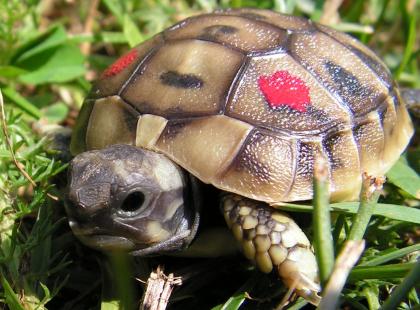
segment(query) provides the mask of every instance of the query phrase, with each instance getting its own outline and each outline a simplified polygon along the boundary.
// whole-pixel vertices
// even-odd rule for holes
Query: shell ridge
[[[129,102],[125,100],[119,95],[108,95],[110,96],[106,96],[99,99],[96,99],[95,101],[107,99],[107,98],[118,97],[119,100],[123,103],[127,105],[132,111],[127,111],[130,113],[131,113],[136,116],[142,115],[145,114],[141,112],[137,109],[138,108]],[[134,112],[138,113],[136,114],[132,113],[134,110]]]
[[[357,152],[357,159],[359,174],[360,178],[362,174],[361,167],[361,159],[359,146],[355,138],[353,128],[349,128],[351,129],[340,130],[335,132],[330,133],[330,135],[326,136],[323,137],[321,143],[322,150],[324,158],[326,158],[329,166],[329,174],[330,190],[329,188],[330,195],[337,192],[336,184],[333,179],[334,164],[333,159],[333,152],[328,151],[326,142],[335,135],[338,136],[342,133],[344,133],[349,132],[351,137],[351,142],[356,146]]]
[[[250,57],[246,56],[245,56],[243,61],[240,67],[232,81],[232,82],[226,94],[224,103],[222,105],[222,114],[226,115],[230,117],[232,117],[230,115],[226,114],[226,110],[229,105],[230,105],[232,97],[239,86],[239,85],[242,80],[242,78],[246,72],[246,71],[250,64]]]
[[[162,42],[158,44],[152,48],[150,50],[143,58],[132,72],[128,79],[124,83],[121,87],[121,88],[117,94],[119,96],[122,98],[121,94],[123,93],[126,88],[131,82],[137,74],[143,67],[147,62],[166,42],[162,35]]]
[[[362,164],[361,159],[362,161],[361,149],[359,145],[356,140],[353,128],[351,130],[351,136],[352,142],[356,145],[357,153],[357,161],[359,165],[359,174],[361,175],[365,172],[363,171],[362,170]],[[382,128],[383,128],[382,124],[381,127]]]
[[[222,167],[220,167],[212,182],[216,183],[216,179],[220,179],[219,180],[223,179],[230,169],[238,157],[239,155],[244,149],[247,146],[248,142],[251,138],[256,129],[257,128],[253,127],[248,132],[245,138],[239,148],[237,148],[235,155],[230,158],[229,162],[224,163]]]
[[[364,120],[366,120],[366,116],[371,113],[373,112],[377,112],[385,110],[387,106],[387,102],[390,96],[391,97],[395,97],[396,94],[394,90],[393,90],[389,92],[389,93],[376,107],[369,111],[366,111],[365,113],[355,116],[354,115],[353,123],[353,127],[354,127],[363,123]],[[382,119],[380,123],[381,123],[382,129],[383,129],[382,123]]]
[[[255,127],[251,129],[248,133],[242,144],[238,149],[236,154],[232,158],[228,164],[224,165],[224,169],[219,171],[217,175],[218,178],[221,179],[225,178],[226,174],[231,169],[233,164],[236,162],[239,155],[245,149],[249,142],[252,138],[253,134],[258,130],[258,127],[252,126]]]
[[[352,132],[353,138],[356,143],[359,158],[361,174],[369,171],[362,171],[362,144],[357,141],[356,136],[356,132],[359,128],[359,126],[367,125],[372,121],[365,117],[365,118],[364,122],[363,120],[358,124],[353,127]],[[381,121],[381,117],[379,111],[373,111],[369,113],[373,113],[378,120],[378,123],[376,123],[380,126],[380,130],[383,138],[380,148],[380,155],[378,159],[381,163],[382,166],[383,162],[383,159],[382,159],[384,151],[386,147],[385,134],[385,129],[383,123],[383,121]],[[385,109],[382,105],[380,109]]]
[[[287,190],[286,189],[283,195],[283,199],[284,201],[284,197],[288,197],[291,192],[292,192],[296,179],[298,159],[298,147],[300,143],[300,140],[298,139],[293,139],[292,155],[292,161],[291,165],[292,169],[291,177],[291,181]]]

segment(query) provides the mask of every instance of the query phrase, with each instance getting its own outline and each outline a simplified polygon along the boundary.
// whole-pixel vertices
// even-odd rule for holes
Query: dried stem
[[[339,16],[338,10],[341,5],[343,1],[344,0],[326,0],[323,6],[323,10],[322,15],[320,18],[319,22],[326,25],[330,25],[333,24],[338,23],[340,14]]]
[[[335,265],[327,284],[323,292],[323,296],[319,305],[318,309],[337,309],[337,304],[342,290],[346,282],[348,275],[350,271],[359,259],[364,249],[365,245],[364,239],[357,241],[346,241],[343,248],[341,252],[337,258]]]
[[[87,18],[84,25],[84,29],[83,30],[85,34],[89,34],[92,32],[94,21],[95,15],[96,17],[97,9],[99,4],[99,0],[92,0],[90,4]],[[90,42],[83,42],[80,47],[81,51],[84,55],[88,55],[90,54],[91,44]]]
[[[182,284],[182,281],[180,277],[174,277],[173,273],[170,273],[167,277],[163,272],[163,267],[158,266],[157,270],[152,272],[149,277],[140,308],[140,310],[162,310],[166,309],[170,296],[175,286],[178,286]]]

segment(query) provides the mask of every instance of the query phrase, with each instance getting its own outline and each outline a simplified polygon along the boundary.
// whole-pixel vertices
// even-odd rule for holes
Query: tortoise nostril
[[[143,192],[137,191],[129,194],[124,200],[120,207],[121,211],[126,212],[134,212],[139,210],[143,205],[145,200],[145,196]]]

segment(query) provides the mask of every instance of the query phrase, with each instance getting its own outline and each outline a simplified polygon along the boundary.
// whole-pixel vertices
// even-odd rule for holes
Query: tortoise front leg
[[[227,224],[240,244],[244,254],[247,258],[253,261],[262,272],[269,273],[275,268],[286,285],[290,288],[294,288],[298,294],[314,304],[318,304],[320,299],[317,293],[321,290],[317,281],[318,269],[315,257],[309,241],[306,236],[294,221],[286,214],[270,207],[265,203],[252,200],[233,194],[226,194],[222,199],[221,205]]]

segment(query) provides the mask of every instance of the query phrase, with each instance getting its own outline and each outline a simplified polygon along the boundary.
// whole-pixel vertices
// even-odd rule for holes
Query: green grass
[[[324,21],[327,10],[323,1],[297,0],[174,0],[144,1],[101,0],[95,8],[89,6],[96,1],[43,1],[0,0],[0,87],[4,100],[0,138],[0,309],[87,309],[93,308],[116,309],[118,304],[133,306],[138,304],[141,293],[141,283],[133,278],[146,280],[151,268],[160,263],[165,265],[167,271],[184,276],[184,285],[173,293],[172,309],[269,309],[278,305],[285,291],[273,276],[260,275],[242,256],[211,260],[169,258],[137,259],[136,264],[123,265],[124,257],[118,257],[112,261],[117,270],[101,255],[84,247],[73,237],[66,221],[62,191],[65,166],[46,133],[58,126],[71,127],[93,80],[112,61],[131,47],[187,16],[210,11],[219,7],[237,7],[250,6],[271,9]],[[312,205],[289,204],[285,207],[299,218],[310,219],[304,225],[309,234],[314,236],[320,264],[326,265],[322,281],[328,281],[331,266],[346,240],[365,238],[366,248],[358,264],[351,272],[340,297],[341,307],[347,306],[353,309],[406,309],[419,307],[419,263],[415,264],[419,251],[419,187],[420,147],[416,136],[407,152],[387,175],[389,180],[379,201],[365,201],[369,208],[362,219],[357,214],[359,203],[326,204],[320,200],[314,221],[321,229],[311,230]],[[400,85],[407,87],[420,87],[419,0],[355,0],[346,2],[328,19],[333,27],[350,33],[375,50],[388,65]],[[311,308],[305,301],[299,299],[290,305],[290,309]],[[331,226],[321,219],[331,213]],[[129,286],[133,294],[117,294]],[[330,245],[315,240],[332,240],[333,252]],[[114,274],[132,274],[134,278],[119,277]],[[5,127],[10,143],[5,139]]]

